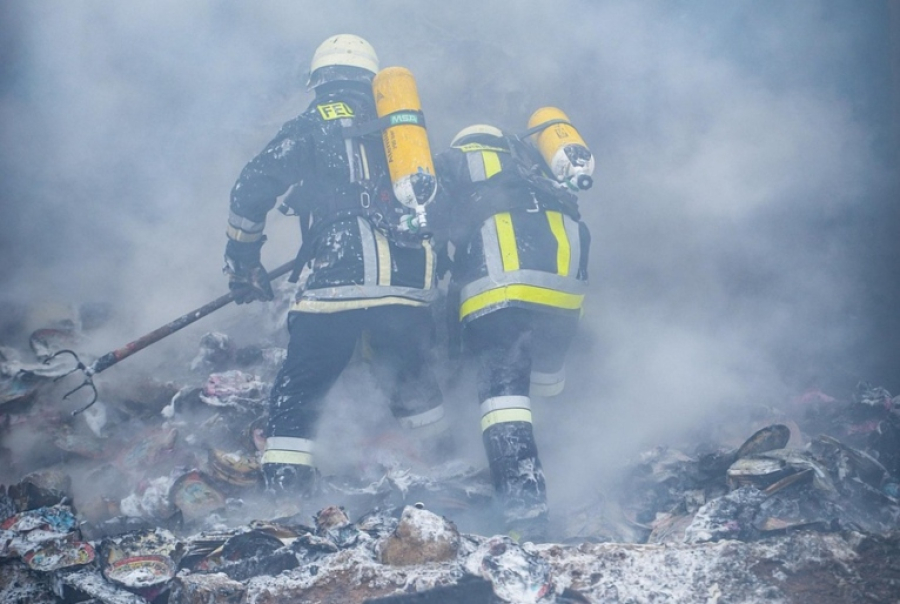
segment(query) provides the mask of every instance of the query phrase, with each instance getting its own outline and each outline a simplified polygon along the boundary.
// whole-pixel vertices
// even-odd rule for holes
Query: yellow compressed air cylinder
[[[380,71],[373,79],[373,90],[378,118],[388,118],[390,124],[383,130],[383,141],[395,196],[405,206],[412,208],[423,205],[433,199],[437,189],[433,162],[415,80],[411,72],[404,67],[389,67]]]
[[[534,144],[546,162],[551,172],[558,181],[568,183],[572,188],[589,189],[593,182],[591,178],[594,168],[594,158],[586,144],[565,113],[556,107],[543,107],[534,112],[528,122],[528,130],[537,129],[531,136]]]

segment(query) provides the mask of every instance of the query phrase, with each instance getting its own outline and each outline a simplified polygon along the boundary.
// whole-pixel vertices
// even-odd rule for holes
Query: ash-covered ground
[[[57,2],[0,3],[0,175],[0,352],[0,517],[0,602],[479,602],[897,602],[897,522],[898,270],[898,134],[900,130],[900,12],[897,1],[569,0],[543,3],[334,0],[311,11],[309,3]],[[520,133],[537,107],[558,106],[570,116],[597,159],[594,187],[578,203],[592,234],[589,293],[564,401],[534,401],[535,426],[552,501],[552,544],[515,544],[498,533],[487,483],[469,368],[441,363],[447,405],[458,429],[460,456],[437,468],[424,465],[391,422],[361,354],[336,387],[321,434],[322,489],[316,500],[277,502],[261,493],[255,460],[266,391],[285,344],[281,307],[229,308],[95,376],[100,402],[72,416],[91,399],[77,372],[54,383],[76,360],[67,354],[44,366],[41,359],[57,348],[71,348],[86,363],[223,292],[221,269],[229,190],[246,162],[312,99],[304,73],[314,50],[328,35],[360,34],[375,46],[383,65],[407,66],[416,76],[433,152],[439,152],[467,124],[490,122]],[[269,269],[297,254],[297,224],[272,212],[262,259]],[[80,304],[76,313],[43,312],[46,301]]]
[[[90,386],[65,395],[84,382],[73,355],[57,351],[91,349],[90,308],[29,333],[27,348],[2,347],[2,490],[0,494],[0,602],[262,603],[269,602],[810,602],[896,602],[900,572],[900,397],[865,382],[844,393],[811,389],[775,404],[713,412],[692,430],[630,455],[602,481],[578,486],[588,497],[555,503],[549,543],[517,542],[500,530],[485,462],[472,447],[439,465],[426,465],[387,414],[359,423],[358,405],[383,404],[362,351],[330,397],[334,412],[324,436],[322,474],[317,492],[309,499],[278,499],[264,491],[259,470],[268,390],[283,355],[277,304],[257,311],[262,322],[251,342],[243,331],[203,333],[194,346],[152,363],[125,362],[94,378],[98,401],[82,411],[92,397]],[[445,386],[451,392],[467,370],[461,366]],[[88,366],[97,357],[82,351],[77,358]]]

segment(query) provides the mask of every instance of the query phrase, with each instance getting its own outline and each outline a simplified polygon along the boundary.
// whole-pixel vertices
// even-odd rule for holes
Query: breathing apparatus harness
[[[342,148],[338,150],[328,126],[319,127],[312,132],[316,172],[326,175],[315,182],[302,181],[294,186],[283,199],[278,209],[286,216],[299,216],[302,242],[288,280],[296,284],[302,269],[312,261],[316,242],[329,226],[349,218],[363,216],[376,228],[388,235],[392,241],[401,246],[415,246],[431,236],[418,228],[395,200],[389,184],[380,183],[385,174],[371,174],[363,141],[382,142],[373,135],[393,124],[394,115],[372,119],[361,124],[353,124],[352,118],[342,118],[338,126],[341,132]],[[406,119],[413,119],[424,125],[424,116],[421,111],[405,111]],[[344,170],[350,168],[349,182]],[[346,162],[337,160],[346,155]]]
[[[470,184],[466,193],[462,195],[466,205],[458,214],[463,224],[453,230],[456,235],[451,237],[457,249],[468,249],[472,239],[477,234],[480,225],[494,215],[514,210],[523,210],[527,212],[556,211],[573,219],[578,224],[581,240],[586,247],[590,245],[590,233],[580,214],[577,197],[567,185],[556,180],[549,171],[544,160],[535,148],[525,142],[524,138],[546,127],[565,120],[551,120],[520,135],[504,133],[503,139],[509,150],[514,168],[503,170],[484,181]],[[577,277],[587,279],[587,255],[583,254]]]
[[[513,169],[503,170],[486,180],[469,184],[468,193],[461,196],[466,200],[466,208],[459,214],[466,223],[464,230],[469,237],[476,231],[478,226],[493,215],[513,210],[538,211],[558,211],[580,222],[577,196],[563,184],[558,182],[550,175],[540,154],[522,139],[533,133],[556,122],[552,121],[519,135],[504,133],[503,138],[512,160]]]

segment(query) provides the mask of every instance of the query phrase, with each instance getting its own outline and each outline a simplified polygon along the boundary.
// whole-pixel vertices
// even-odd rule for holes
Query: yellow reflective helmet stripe
[[[520,266],[519,261],[518,251],[512,219],[510,212],[504,212],[495,215],[494,218],[499,244],[503,270],[507,272],[519,270]]]
[[[491,151],[509,153],[509,150],[501,147],[490,146],[477,143],[467,143],[460,145],[451,145],[454,147],[466,153],[481,151]]]
[[[513,408],[511,409],[500,409],[492,411],[484,415],[481,420],[481,428],[483,432],[492,426],[501,423],[516,422],[525,422],[532,423],[532,413],[531,409]]]
[[[562,214],[560,212],[548,211],[546,215],[551,231],[557,242],[557,274],[564,276],[568,276],[569,270],[571,250]]]
[[[581,308],[584,298],[584,294],[575,294],[524,284],[511,284],[480,293],[464,301],[460,307],[459,316],[460,320],[473,313],[493,305],[508,301],[517,301],[537,304],[569,310],[576,310]]]

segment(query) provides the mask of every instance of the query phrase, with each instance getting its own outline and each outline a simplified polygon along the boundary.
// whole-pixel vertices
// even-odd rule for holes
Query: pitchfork
[[[92,406],[98,399],[98,392],[93,380],[93,376],[105,370],[137,352],[193,323],[234,301],[234,293],[230,292],[160,327],[117,349],[104,354],[89,365],[85,365],[74,351],[69,349],[59,350],[43,361],[47,364],[56,357],[65,354],[72,355],[76,363],[75,368],[55,378],[53,382],[58,381],[75,372],[82,371],[85,379],[80,385],[69,391],[63,396],[63,400],[83,388],[90,388],[93,395],[91,401],[86,405],[72,412],[73,416],[79,414]],[[294,266],[296,261],[292,260],[269,272],[269,278],[273,280],[288,273]]]

